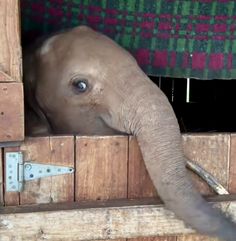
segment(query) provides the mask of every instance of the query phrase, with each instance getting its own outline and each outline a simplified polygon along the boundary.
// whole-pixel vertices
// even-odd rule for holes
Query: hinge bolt
[[[30,164],[26,164],[25,167],[26,170],[31,170],[32,166]]]

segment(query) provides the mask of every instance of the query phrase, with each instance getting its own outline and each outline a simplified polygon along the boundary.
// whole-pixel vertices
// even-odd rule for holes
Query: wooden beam
[[[192,229],[186,227],[183,222],[178,220],[171,211],[167,210],[161,205],[155,205],[147,202],[142,204],[140,200],[138,205],[135,205],[135,202],[131,200],[134,205],[122,205],[122,201],[116,203],[116,205],[111,205],[111,201],[107,203],[102,202],[98,205],[93,207],[86,204],[73,203],[72,206],[68,204],[54,204],[35,206],[23,207],[8,207],[0,209],[0,235],[3,240],[12,240],[16,238],[23,240],[39,240],[43,239],[56,241],[63,240],[87,240],[104,239],[127,238],[180,234],[194,233]],[[236,216],[236,207],[235,202],[225,202],[213,203],[217,206],[228,211],[230,208],[230,214]],[[64,209],[58,210],[64,206]],[[66,207],[71,209],[66,209]]]
[[[1,0],[0,3],[0,82],[10,81],[14,81],[21,82],[22,76],[22,58],[20,38],[20,19],[19,0]],[[4,73],[12,77],[8,78]]]
[[[24,114],[23,91],[23,84],[21,83],[0,83],[0,142],[18,141],[22,141],[24,138]]]

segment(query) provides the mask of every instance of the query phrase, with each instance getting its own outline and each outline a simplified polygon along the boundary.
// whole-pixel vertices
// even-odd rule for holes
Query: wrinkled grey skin
[[[50,38],[33,50],[29,50],[30,55],[26,53],[24,67],[25,86],[26,95],[31,106],[42,120],[44,124],[32,127],[30,131],[39,134],[47,133],[51,127],[51,133],[62,134],[77,133],[87,135],[108,135],[120,132],[136,135],[148,172],[159,194],[167,207],[173,211],[180,218],[200,233],[221,238],[227,241],[236,241],[236,226],[218,210],[214,209],[207,203],[203,199],[193,186],[185,167],[185,159],[182,148],[181,136],[175,115],[166,97],[162,92],[141,70],[132,56],[108,38],[86,27],[78,27],[63,33],[60,33]],[[83,79],[87,80],[88,87],[83,93],[74,84]],[[46,124],[48,119],[50,125]]]

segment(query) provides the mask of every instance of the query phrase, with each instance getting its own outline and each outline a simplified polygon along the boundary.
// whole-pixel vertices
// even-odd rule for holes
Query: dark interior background
[[[180,127],[182,132],[236,132],[236,117],[234,113],[234,108],[236,101],[235,91],[236,85],[236,80],[208,80],[190,79],[189,98],[189,102],[187,102],[187,79],[173,79],[175,78],[154,77],[150,76],[151,79],[164,91],[172,105],[179,121]]]

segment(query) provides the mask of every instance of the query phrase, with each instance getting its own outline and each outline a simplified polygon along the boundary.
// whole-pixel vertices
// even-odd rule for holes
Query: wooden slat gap
[[[58,211],[75,210],[98,208],[116,208],[133,207],[150,206],[163,207],[164,205],[156,198],[144,198],[140,199],[120,199],[101,201],[86,201],[74,202],[60,203],[42,204],[22,205],[18,206],[0,207],[0,214],[5,214],[26,213],[42,212],[51,211]],[[213,204],[220,203],[232,202],[236,202],[236,193],[231,195],[225,195],[209,197],[205,199]]]

